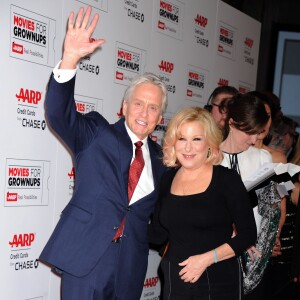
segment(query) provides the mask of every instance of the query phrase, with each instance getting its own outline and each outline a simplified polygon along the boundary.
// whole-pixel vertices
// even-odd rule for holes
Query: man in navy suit
[[[96,14],[89,25],[91,9],[89,6],[84,14],[84,8],[80,9],[75,21],[74,13],[70,13],[62,60],[55,68],[49,82],[46,100],[46,115],[52,128],[66,144],[73,155],[76,173],[76,182],[73,197],[63,211],[58,223],[39,259],[49,264],[62,275],[62,300],[101,300],[105,299],[126,300],[136,300],[140,299],[147,267],[148,253],[147,225],[158,195],[158,185],[165,169],[161,161],[161,147],[151,140],[148,136],[160,122],[166,106],[167,92],[165,85],[157,76],[147,73],[136,78],[126,90],[122,106],[124,117],[114,124],[110,124],[97,111],[82,115],[75,110],[74,93],[76,67],[82,58],[94,52],[105,41],[90,39],[100,17]],[[129,169],[134,157],[136,141],[143,141],[142,148],[144,167],[130,202],[127,194]],[[125,219],[122,237],[115,238],[116,230]]]

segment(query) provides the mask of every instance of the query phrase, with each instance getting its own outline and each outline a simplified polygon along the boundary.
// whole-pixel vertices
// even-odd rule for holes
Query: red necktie
[[[135,157],[131,165],[130,165],[128,181],[128,201],[130,202],[132,196],[140,177],[145,163],[143,157],[142,148],[143,142],[139,141],[135,143],[136,148],[135,151]],[[125,218],[124,218],[115,235],[113,239],[114,240],[115,240],[121,237],[123,233]]]

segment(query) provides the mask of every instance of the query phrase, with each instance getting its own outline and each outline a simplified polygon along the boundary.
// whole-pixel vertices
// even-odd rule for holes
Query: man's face
[[[223,94],[219,94],[215,99],[215,100],[212,105],[212,109],[211,113],[213,118],[217,124],[219,128],[223,128],[225,124],[226,115],[226,111],[221,113],[218,106],[216,105],[220,105],[223,100],[227,98],[231,98],[233,96],[230,94],[221,93]]]
[[[151,83],[143,83],[136,86],[130,98],[123,101],[123,113],[125,117],[126,123],[130,129],[139,139],[143,139],[153,132],[155,128],[160,122],[162,118],[162,93],[161,89],[157,86]]]

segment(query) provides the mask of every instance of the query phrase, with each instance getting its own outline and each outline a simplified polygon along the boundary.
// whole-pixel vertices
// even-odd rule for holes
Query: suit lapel
[[[125,120],[124,117],[114,124],[114,128],[115,128],[118,136],[119,146],[120,167],[121,177],[122,175],[121,181],[123,185],[122,189],[127,196],[128,190],[128,179],[129,169],[131,161],[133,154],[132,142],[128,134],[124,124]],[[154,192],[158,186],[158,170],[161,170],[161,159],[160,157],[161,153],[159,152],[157,147],[152,140],[148,137],[148,144],[150,155],[152,168],[154,187]]]
[[[132,142],[126,130],[124,122],[125,122],[124,117],[114,124],[114,128],[115,128],[118,136],[119,148],[120,165],[121,181],[123,186],[122,188],[125,195],[129,194],[128,193],[128,179],[129,169],[131,161],[133,155]],[[127,196],[123,198],[127,200],[126,205],[128,202]]]
[[[161,161],[159,156],[160,154],[161,153],[157,151],[157,147],[155,146],[153,141],[149,138],[148,139],[148,145],[150,154],[152,169],[154,185],[154,190],[156,190],[158,185],[158,181],[157,183],[158,177],[158,170],[160,170],[161,166]]]

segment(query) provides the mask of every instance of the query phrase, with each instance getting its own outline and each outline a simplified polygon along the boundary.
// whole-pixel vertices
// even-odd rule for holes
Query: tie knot
[[[139,141],[133,144],[135,145],[137,149],[141,149],[141,148],[143,144],[143,142],[141,141]]]

